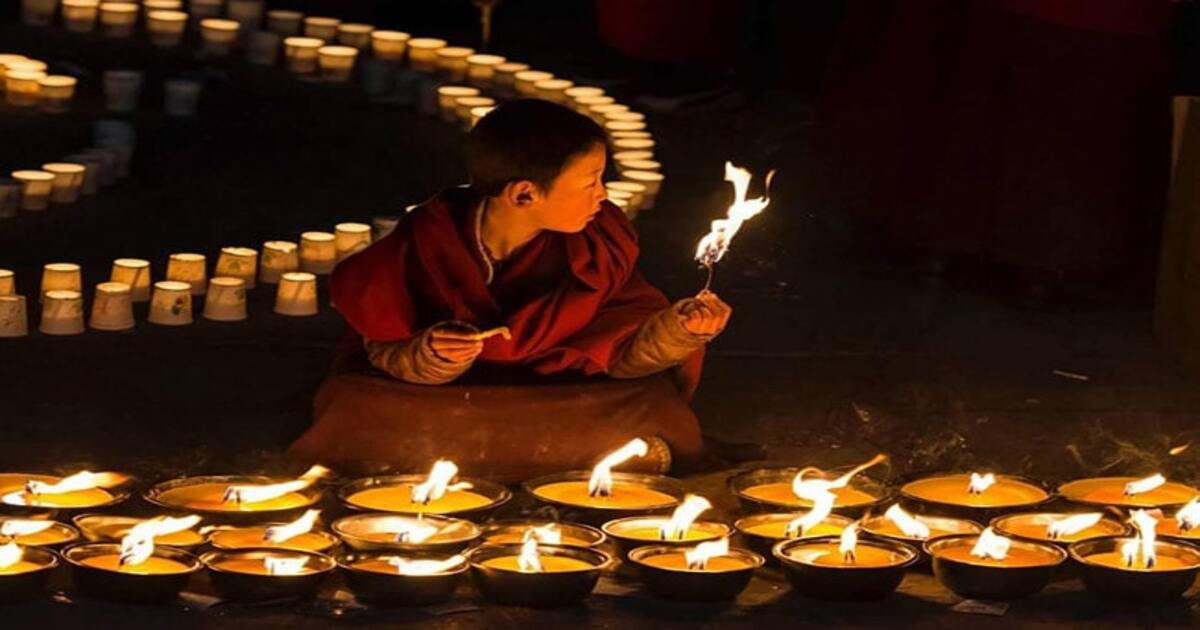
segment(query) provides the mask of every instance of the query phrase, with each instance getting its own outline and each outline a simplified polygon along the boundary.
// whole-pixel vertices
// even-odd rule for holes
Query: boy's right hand
[[[483,341],[473,338],[478,331],[469,326],[452,322],[444,322],[431,327],[427,336],[427,342],[435,355],[445,361],[456,364],[464,364],[473,362],[483,350]]]

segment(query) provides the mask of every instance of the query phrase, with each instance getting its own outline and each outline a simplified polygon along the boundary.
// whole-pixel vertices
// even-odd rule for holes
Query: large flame
[[[589,497],[610,497],[612,492],[613,482],[611,469],[616,466],[634,457],[644,457],[648,452],[648,445],[646,441],[640,438],[635,438],[617,450],[604,457],[593,469],[588,486]]]
[[[1159,472],[1145,478],[1130,482],[1125,485],[1124,492],[1125,496],[1129,497],[1148,492],[1157,488],[1166,483],[1166,478]]]
[[[518,568],[520,572],[527,573],[539,573],[543,571],[543,567],[538,554],[538,540],[531,530],[525,533],[523,542],[520,554],[518,558]]]
[[[980,495],[997,482],[996,481],[995,475],[991,472],[982,475],[975,472],[971,472],[968,488],[968,493],[972,495]]]
[[[281,543],[306,533],[313,528],[320,514],[320,510],[309,509],[303,515],[291,523],[266,527],[264,531],[263,540],[270,543]]]
[[[813,506],[806,514],[791,521],[785,526],[785,538],[795,538],[803,535],[826,519],[832,512],[837,496],[830,492],[825,492],[815,497],[813,501]]]
[[[411,497],[412,502],[427,506],[430,501],[435,501],[441,498],[449,491],[470,489],[473,485],[468,482],[462,482],[455,484],[450,484],[459,471],[457,465],[450,461],[439,459],[434,464],[427,478],[423,483],[413,486]]]
[[[660,540],[673,540],[680,541],[684,540],[688,530],[699,515],[713,506],[706,498],[696,495],[687,495],[682,502],[674,511],[669,520],[660,526]]]
[[[23,490],[12,492],[4,496],[0,501],[13,505],[27,505],[32,504],[30,500],[43,495],[52,495],[89,490],[96,488],[106,488],[116,486],[125,482],[129,477],[121,473],[81,471],[53,483],[48,483],[33,479],[27,480]]]
[[[839,552],[843,558],[844,562],[853,564],[855,561],[855,553],[857,545],[859,524],[856,522],[847,527],[841,534],[839,542]]]
[[[46,530],[54,525],[54,521],[36,520],[11,519],[0,523],[0,538],[13,538],[32,535]]]
[[[930,527],[907,512],[897,503],[888,508],[885,513],[885,517],[895,524],[906,537],[923,540],[927,539],[931,533]]]
[[[284,576],[301,574],[308,562],[309,558],[305,556],[291,557],[279,557],[267,556],[263,558],[263,566],[269,575],[277,575]]]
[[[531,527],[526,532],[526,536],[533,536],[540,544],[546,544],[557,545],[562,543],[562,535],[561,528],[555,523],[549,523],[540,527]]]
[[[835,489],[846,487],[854,476],[869,468],[887,460],[887,455],[879,454],[870,460],[855,467],[837,479],[831,480],[824,479],[823,477],[807,479],[805,477],[813,474],[822,475],[822,470],[812,467],[807,467],[799,471],[792,481],[792,491],[799,498],[815,503],[819,498]]]
[[[1103,513],[1083,513],[1055,519],[1047,524],[1047,535],[1052,540],[1058,540],[1066,536],[1070,536],[1080,532],[1099,523],[1103,516]]]
[[[708,561],[713,558],[726,555],[729,551],[729,542],[728,538],[722,538],[717,540],[701,543],[695,547],[684,551],[686,565],[688,569],[697,571],[704,570],[707,566]]]
[[[443,560],[412,560],[394,556],[386,558],[387,563],[395,568],[398,574],[405,575],[430,575],[443,573],[461,566],[467,560],[461,555],[455,555]]]
[[[1200,527],[1200,497],[1195,497],[1187,504],[1176,513],[1175,518],[1179,529],[1183,532],[1187,532]]]
[[[995,534],[991,527],[988,527],[980,534],[976,543],[970,553],[976,557],[1000,561],[1006,558],[1012,543],[1011,539]]]
[[[154,549],[154,538],[171,534],[193,528],[200,520],[200,516],[190,515],[183,517],[159,517],[140,522],[131,529],[121,540],[119,562],[120,566],[138,565],[144,562],[152,556]]]
[[[232,485],[226,488],[223,498],[226,503],[255,503],[270,500],[303,490],[331,472],[330,470],[320,465],[314,465],[297,479],[281,483],[273,484],[249,485]]]
[[[1144,510],[1134,510],[1131,515],[1131,521],[1136,529],[1136,538],[1121,545],[1122,556],[1127,567],[1133,568],[1152,569],[1156,563],[1156,554],[1155,549],[1157,520]]]
[[[762,212],[770,204],[769,190],[775,171],[769,172],[766,179],[764,196],[747,200],[748,187],[752,176],[748,170],[738,167],[727,161],[725,165],[725,180],[732,183],[734,190],[734,200],[728,208],[726,218],[714,220],[711,224],[711,231],[698,242],[695,259],[703,265],[710,267],[719,261],[726,253],[732,240],[744,222]]]
[[[23,555],[23,551],[22,547],[14,542],[0,545],[0,569],[4,569],[14,565],[21,561]]]

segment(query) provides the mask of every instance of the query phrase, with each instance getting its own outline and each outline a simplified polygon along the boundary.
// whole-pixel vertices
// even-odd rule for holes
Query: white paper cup
[[[654,152],[645,150],[625,150],[612,153],[612,160],[618,163],[625,161],[650,160],[654,159]],[[653,170],[651,169],[639,169],[642,170]]]
[[[5,75],[5,96],[8,104],[19,107],[29,107],[37,105],[40,88],[40,80],[46,76],[45,71],[14,70],[10,68]]]
[[[344,82],[350,79],[358,53],[358,49],[350,46],[322,46],[318,51],[318,60],[322,78],[330,82]]]
[[[146,12],[161,10],[176,11],[182,11],[185,9],[183,0],[142,0],[143,11]]]
[[[627,150],[654,151],[655,141],[650,138],[617,138],[612,141],[614,152]]]
[[[445,85],[437,88],[437,100],[442,119],[448,122],[454,122],[457,118],[457,99],[462,97],[477,96],[481,93],[478,88],[456,85]]]
[[[334,41],[337,36],[337,29],[341,22],[339,19],[330,17],[310,16],[303,19],[304,29],[304,35],[307,37],[320,39],[324,42]]]
[[[285,56],[288,70],[296,74],[310,74],[316,71],[318,66],[318,51],[325,43],[319,38],[293,36],[284,39]]]
[[[38,103],[41,110],[50,113],[62,113],[68,111],[75,92],[77,81],[74,77],[62,75],[48,75],[38,80]]]
[[[119,282],[98,283],[95,290],[90,319],[89,326],[94,329],[106,331],[119,331],[131,329],[135,326],[131,288],[127,285]]]
[[[203,318],[215,321],[242,321],[247,319],[246,296],[246,289],[244,281],[240,278],[223,277],[219,276],[211,278],[205,301],[203,313]]]
[[[453,82],[462,82],[466,80],[468,65],[467,59],[474,53],[474,49],[458,46],[447,46],[438,49],[435,53],[435,58],[438,72],[444,81]]]
[[[657,197],[665,178],[663,174],[658,172],[648,171],[628,170],[621,173],[622,180],[642,184],[645,188],[645,197],[638,210],[647,209],[651,209],[655,206]]]
[[[278,284],[283,274],[299,270],[299,249],[296,243],[285,241],[268,241],[263,243],[259,272],[259,281],[265,284]]]
[[[127,258],[114,259],[110,274],[110,282],[128,285],[131,289],[131,295],[132,301],[139,303],[149,300],[151,293],[151,266],[149,261],[141,259]]]
[[[309,316],[316,315],[319,310],[317,284],[315,275],[307,272],[290,272],[282,275],[277,289],[274,312],[281,315],[292,316]]]
[[[203,52],[209,56],[218,57],[228,56],[236,42],[241,25],[238,21],[230,19],[207,18],[200,21]]]
[[[220,276],[240,278],[244,281],[246,289],[254,289],[257,273],[257,251],[251,248],[241,247],[223,247],[220,252],[213,275],[215,277]]]
[[[520,72],[530,70],[529,64],[519,62],[508,61],[497,65],[494,70],[493,81],[494,87],[504,94],[511,94],[515,92],[515,75]]]
[[[102,35],[113,38],[123,38],[130,37],[134,32],[138,17],[139,5],[132,2],[102,2],[99,7],[99,19]]]
[[[286,10],[271,10],[267,12],[267,27],[268,31],[275,33],[282,37],[296,36],[301,34],[303,29],[303,22],[304,14],[298,11]]]
[[[434,72],[437,68],[437,50],[448,46],[445,40],[434,38],[410,38],[407,45],[409,62],[413,69],[422,72]]]
[[[55,178],[54,174],[39,170],[19,170],[11,173],[12,178],[22,183],[21,203],[20,208],[25,211],[42,211],[48,208]]]
[[[53,290],[47,292],[43,297],[42,313],[39,331],[48,335],[76,335],[85,332],[82,294],[75,290]]]
[[[657,161],[649,159],[638,159],[634,160],[616,160],[618,169],[622,174],[626,171],[638,171],[661,172],[661,163]]]
[[[185,282],[167,281],[155,282],[149,312],[148,321],[157,325],[176,326],[187,325],[193,323],[193,308],[191,290],[191,285]]]
[[[28,334],[28,319],[26,301],[25,296],[13,295],[1,295],[0,300],[0,338],[12,338],[23,337]]]
[[[466,77],[469,84],[482,89],[492,88],[496,67],[506,62],[506,58],[498,55],[486,54],[473,54],[467,57],[467,72]]]
[[[143,73],[139,71],[127,70],[108,70],[103,73],[103,83],[107,106],[110,111],[119,112],[134,112],[138,106],[143,78]]]
[[[566,90],[574,86],[574,82],[568,80],[555,78],[537,81],[533,85],[538,98],[561,104],[567,105],[569,101],[565,94]]]
[[[471,110],[478,108],[493,108],[497,105],[495,99],[483,96],[464,96],[455,99],[455,114],[457,119],[465,130],[469,130],[473,125]]]
[[[299,253],[301,270],[307,272],[319,275],[326,275],[331,273],[337,262],[336,235],[326,232],[310,231],[301,234]]]
[[[585,96],[575,97],[573,101],[573,106],[575,110],[596,120],[598,118],[603,120],[603,116],[592,113],[592,107],[615,104],[615,99],[607,95],[600,95],[598,96]]]
[[[586,86],[576,85],[564,90],[564,94],[573,108],[578,109],[577,104],[578,99],[588,97],[593,97],[606,96],[605,89],[595,86]]]
[[[15,274],[12,270],[4,269],[0,269],[0,296],[7,296],[16,295]]]
[[[188,14],[182,11],[166,10],[155,10],[147,13],[147,32],[150,44],[161,47],[172,47],[181,45],[188,20]]]
[[[63,158],[63,162],[75,163],[84,166],[84,170],[82,183],[80,187],[80,194],[85,196],[95,194],[99,189],[99,171],[103,167],[102,159],[94,155],[83,154],[81,153],[67,156]]]
[[[646,127],[646,123],[642,121],[617,121],[609,120],[604,123],[605,130],[612,138],[614,134],[619,134],[623,132],[638,131],[645,131]]]
[[[369,247],[372,243],[371,226],[363,223],[346,222],[337,224],[335,228],[335,246],[338,262]]]
[[[182,282],[189,284],[191,295],[204,295],[207,288],[207,279],[206,258],[203,254],[191,253],[174,253],[169,256],[166,274],[166,279],[171,281]]]
[[[80,195],[86,171],[86,167],[80,164],[60,162],[44,164],[41,169],[54,175],[50,199],[51,203],[73,203],[77,201]]]
[[[364,50],[370,46],[371,42],[371,34],[374,30],[373,26],[369,24],[355,23],[343,23],[338,25],[336,42],[341,45],[353,47],[360,50]]]
[[[65,29],[72,32],[92,32],[95,28],[99,12],[99,0],[62,0],[62,21]]]
[[[48,26],[52,24],[57,6],[59,0],[22,0],[21,11],[21,22],[27,25],[42,26]]]
[[[628,209],[633,212],[639,211],[645,201],[646,193],[646,186],[642,183],[630,181],[618,181],[605,183],[606,190],[610,195],[617,191],[621,191],[629,194],[628,205]]]
[[[194,117],[197,112],[202,86],[199,81],[187,79],[167,79],[164,84],[164,111],[168,116],[184,118]]]
[[[250,33],[256,31],[262,26],[265,4],[264,0],[228,0],[226,14],[229,19],[237,21],[240,25],[239,33]]]
[[[538,96],[537,91],[536,82],[553,79],[556,77],[551,73],[538,70],[524,70],[514,74],[514,87],[517,94],[524,97],[533,98]]]
[[[470,108],[470,127],[472,128],[485,116],[495,109],[495,106],[482,106],[478,107]]]
[[[408,42],[411,38],[409,33],[399,31],[381,30],[375,30],[370,34],[372,54],[377,58],[384,61],[399,62],[403,60],[407,48]]]

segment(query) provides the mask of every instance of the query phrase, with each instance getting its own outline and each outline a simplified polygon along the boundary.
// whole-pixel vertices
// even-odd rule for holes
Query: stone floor
[[[893,476],[984,466],[1054,482],[1090,473],[1163,470],[1180,480],[1196,481],[1197,448],[1169,457],[1168,449],[1195,440],[1200,399],[1193,381],[1152,353],[1147,300],[1101,286],[1068,303],[1030,306],[971,273],[932,281],[871,250],[846,216],[807,204],[801,176],[812,117],[787,94],[769,93],[752,102],[734,98],[683,113],[650,114],[670,180],[657,208],[639,217],[646,275],[676,298],[694,292],[703,280],[689,258],[695,240],[723,207],[722,160],[781,168],[772,208],[748,225],[718,273],[716,288],[736,309],[729,330],[713,346],[695,408],[710,435],[764,444],[773,462],[837,466],[887,451]],[[102,69],[135,65],[148,71],[147,98],[135,118],[140,140],[131,178],[74,206],[0,222],[0,267],[16,269],[22,292],[33,293],[40,264],[63,259],[83,263],[88,287],[105,278],[111,258],[148,257],[161,269],[167,253],[260,242],[388,213],[463,180],[461,131],[399,108],[365,103],[354,90],[293,81],[279,72],[234,63],[209,65],[182,54],[154,52],[142,46],[0,23],[0,46],[86,71],[77,106],[69,115],[51,116],[0,106],[0,171],[38,165],[88,145],[91,122],[103,116],[97,77]],[[307,426],[310,395],[330,362],[342,325],[334,312],[296,321],[271,315],[269,294],[253,292],[250,321],[233,325],[202,321],[181,330],[142,325],[130,333],[58,338],[37,335],[0,344],[0,469],[57,471],[113,466],[153,480],[185,473],[276,471],[279,451]],[[469,590],[454,606],[402,611],[364,609],[337,598],[334,586],[316,603],[259,608],[215,605],[201,596],[163,607],[134,607],[77,599],[71,594],[4,609],[16,627],[110,626],[141,627],[327,627],[333,618],[358,625],[415,624],[448,628],[584,624],[613,627],[740,626],[941,627],[1190,627],[1196,624],[1195,598],[1148,610],[1118,609],[1094,600],[1071,578],[997,616],[956,613],[955,598],[924,574],[909,575],[897,596],[878,604],[832,605],[791,595],[779,576],[765,570],[734,605],[665,603],[610,579],[585,606],[551,613],[482,605]],[[184,72],[207,80],[200,119],[183,122],[164,118],[158,98],[162,78]],[[722,490],[728,469],[688,477],[688,486],[714,497],[723,516],[735,508]]]

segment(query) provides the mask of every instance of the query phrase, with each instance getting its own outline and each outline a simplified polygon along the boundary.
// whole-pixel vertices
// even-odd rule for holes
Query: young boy
[[[438,402],[432,388],[392,387],[382,394],[377,378],[369,391],[341,392],[347,406],[361,405],[363,398],[386,396],[390,413],[376,407],[338,414],[343,432],[349,416],[391,415],[364,432],[363,442],[372,431],[402,431],[393,448],[454,452],[462,469],[513,475],[513,453],[496,454],[537,437],[562,444],[597,430],[589,424],[621,424],[621,417],[655,408],[681,426],[653,427],[654,418],[643,418],[623,431],[657,431],[650,458],[660,470],[669,465],[672,447],[690,455],[699,450],[699,428],[686,403],[698,379],[703,346],[724,329],[732,310],[712,292],[672,304],[635,269],[638,251],[635,231],[621,210],[605,200],[606,135],[594,120],[543,100],[520,100],[499,106],[472,129],[468,149],[469,187],[446,190],[408,213],[392,234],[338,265],[331,279],[331,295],[336,308],[359,335],[370,366],[404,383],[421,386],[450,384],[464,390]],[[647,381],[617,386],[586,380],[563,407],[559,390],[527,386],[479,410],[471,398],[489,391],[472,387],[473,366],[491,373],[592,376]],[[366,459],[394,465],[411,463],[403,456],[362,456],[372,445],[347,443],[345,437],[314,438],[311,431],[293,449],[324,460]],[[641,435],[597,436],[584,445],[545,447],[555,452],[522,456],[584,464],[603,454],[601,449]],[[680,388],[667,393],[649,377],[676,368]],[[481,415],[430,444],[428,438],[464,413]],[[333,403],[326,386],[318,397],[318,426]],[[542,403],[553,406],[557,420],[527,417]],[[504,326],[511,335],[482,338],[478,332]],[[581,418],[556,437],[565,414]],[[397,417],[416,426],[383,428]],[[320,439],[339,441],[334,454]],[[516,411],[501,421],[507,405]]]

